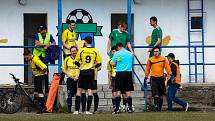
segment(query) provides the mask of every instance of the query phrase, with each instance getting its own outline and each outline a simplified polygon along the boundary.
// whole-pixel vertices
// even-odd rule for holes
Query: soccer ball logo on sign
[[[69,13],[68,17],[67,15],[66,23],[67,23],[72,20],[73,20],[78,24],[82,24],[93,23],[93,21],[92,16],[89,14],[90,13],[83,9],[76,9]]]
[[[94,23],[92,17],[89,12],[83,9],[74,9],[76,10],[72,10],[68,15],[66,19],[66,23],[63,23],[62,28],[63,26],[63,31],[68,28],[68,23],[72,20],[74,20],[76,24],[75,33],[76,31],[76,41],[75,41],[78,46],[78,47],[82,47],[83,45],[83,41],[86,36],[91,36],[92,38],[92,47],[96,46],[95,45],[94,36],[102,36],[101,30],[102,28],[102,26],[97,26],[97,23]]]

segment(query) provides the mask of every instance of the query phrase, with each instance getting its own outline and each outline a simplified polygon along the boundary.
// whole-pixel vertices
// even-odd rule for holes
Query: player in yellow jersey
[[[89,112],[90,108],[91,108],[93,92],[94,77],[94,73],[95,69],[101,66],[102,60],[102,59],[97,49],[93,48],[92,45],[92,39],[90,36],[86,36],[88,37],[85,37],[85,43],[86,47],[79,49],[75,59],[76,61],[76,65],[79,67],[80,71],[78,86],[78,88],[75,101],[75,110],[74,114],[79,114],[80,102],[81,99],[80,98],[82,91],[83,90],[87,90],[88,94],[87,105],[87,111],[84,113],[88,114],[92,114],[93,113]]]
[[[116,76],[115,67],[111,65],[111,63],[112,59],[110,58],[107,64],[108,76],[108,80],[109,88],[112,89],[112,99],[113,109],[115,109],[116,103],[115,99],[116,95],[115,84]],[[111,52],[113,56],[116,51],[116,47],[114,46],[111,48],[112,52]]]
[[[76,94],[77,90],[77,84],[79,73],[79,69],[75,63],[75,58],[78,50],[77,47],[73,46],[72,45],[70,49],[71,55],[72,56],[68,56],[63,62],[62,66],[62,70],[67,76],[68,77],[67,80],[66,85],[67,83],[67,90],[68,96],[67,101],[68,113],[71,113],[72,101],[72,97]]]
[[[94,104],[94,113],[93,111],[94,115],[97,111],[99,102],[99,97],[97,91],[97,79],[98,71],[102,70],[101,69],[101,66],[97,68],[94,70],[94,76],[93,87],[92,92],[93,90]],[[85,107],[86,109],[86,90],[83,90],[81,96],[82,111],[83,112],[87,111],[86,110]]]
[[[32,72],[34,79],[34,96],[35,102],[37,99],[38,112],[36,113],[42,113],[43,109],[45,108],[44,99],[44,94],[43,89],[44,85],[43,85],[47,78],[46,79],[47,74],[46,73],[47,67],[40,59],[37,55],[33,55],[29,50],[25,50],[23,55],[24,55],[25,60],[29,62],[31,64]]]
[[[70,50],[71,46],[77,46],[75,41],[76,39],[76,33],[75,29],[76,25],[74,20],[72,20],[69,22],[69,26],[68,29],[64,30],[64,32],[62,34],[62,41],[64,53],[65,53],[64,58],[65,58],[71,55]]]

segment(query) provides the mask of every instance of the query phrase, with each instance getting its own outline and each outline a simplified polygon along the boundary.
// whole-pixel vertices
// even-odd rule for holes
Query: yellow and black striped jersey
[[[83,70],[94,69],[100,66],[101,66],[102,60],[101,56],[98,51],[97,49],[90,47],[85,47],[80,49],[79,49],[75,59],[76,63],[79,67],[80,70]]]
[[[70,76],[70,78],[74,79],[79,73],[79,69],[77,65],[75,63],[75,57],[74,59],[70,56],[68,56],[63,62],[62,66],[62,70],[65,72],[67,72]]]
[[[31,61],[31,64],[32,72],[34,76],[38,76],[45,75],[45,71],[43,71],[47,69],[47,67],[40,59],[37,55],[34,55]]]
[[[107,64],[107,69],[110,73],[111,71],[111,76],[114,77],[116,76],[115,66],[114,68],[111,64],[112,59],[110,59]]]
[[[94,70],[94,80],[97,80],[98,72],[97,68],[95,69]]]
[[[98,72],[99,71],[101,70],[101,66],[100,66],[94,69],[94,80],[97,80]]]
[[[66,29],[62,34],[62,42],[69,46],[69,47],[74,46],[76,46],[76,41],[75,43],[76,37],[76,33],[73,29],[73,31],[71,31],[68,29]],[[69,52],[71,51],[66,48],[63,48],[66,55],[67,54],[72,54]]]

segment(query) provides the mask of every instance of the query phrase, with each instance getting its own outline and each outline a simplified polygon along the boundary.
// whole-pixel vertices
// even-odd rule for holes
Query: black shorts
[[[160,77],[150,77],[151,85],[152,95],[153,97],[157,95],[158,96],[162,96],[166,95],[166,92],[165,81],[163,77],[164,76]]]
[[[93,82],[93,86],[92,90],[97,90],[97,80],[94,80]]]
[[[34,76],[34,92],[41,93],[42,93],[46,92],[47,88],[46,90],[47,86],[45,86],[47,82],[46,83],[47,79],[47,75],[42,75],[40,76]]]
[[[85,90],[89,89],[93,89],[94,87],[94,83],[95,85],[94,80],[94,70],[92,69],[88,69],[90,70],[81,70],[80,72],[78,84],[78,88],[81,88]]]
[[[124,71],[122,72],[116,72],[116,84],[115,82],[116,89],[115,87],[116,91],[126,92],[127,91],[134,91],[134,88],[132,78],[132,72],[128,71]]]
[[[68,98],[70,98],[74,97],[75,94],[76,96],[77,88],[77,82],[79,81],[74,81],[73,79],[69,78],[67,78],[67,88]]]
[[[126,91],[121,91],[121,94],[126,94]]]
[[[116,92],[116,83],[115,85],[116,81],[116,77],[112,77],[111,84],[112,92]]]
[[[112,77],[111,84],[112,92],[116,92],[116,77]],[[126,92],[125,91],[121,91],[121,94],[126,94]]]

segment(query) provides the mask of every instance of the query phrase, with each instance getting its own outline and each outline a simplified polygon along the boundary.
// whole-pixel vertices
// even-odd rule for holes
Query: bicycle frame
[[[24,92],[25,97],[26,95],[30,101],[33,102],[33,100],[26,90],[20,85],[23,85],[23,83],[18,81],[20,80],[14,76],[14,75],[10,73],[10,75],[11,75],[13,79],[16,84],[14,90],[14,91],[18,91],[19,88],[23,94]]]

